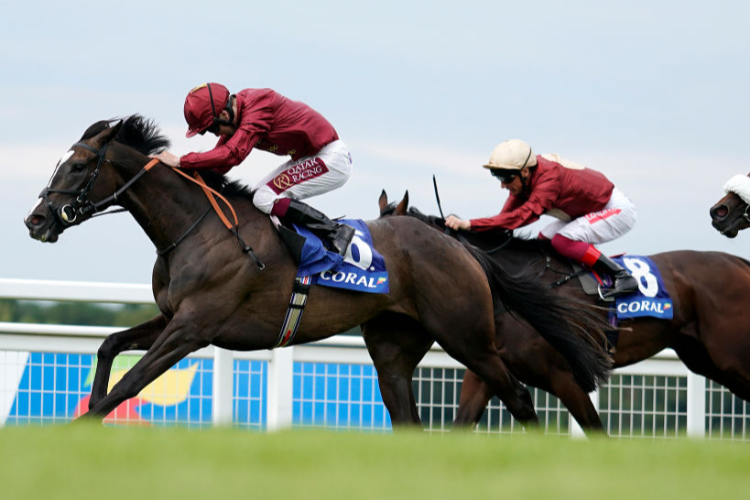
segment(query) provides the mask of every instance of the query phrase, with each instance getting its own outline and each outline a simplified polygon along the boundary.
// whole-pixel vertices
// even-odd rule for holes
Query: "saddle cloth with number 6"
[[[633,293],[620,296],[615,299],[615,310],[618,319],[636,318],[649,316],[664,319],[672,319],[674,310],[672,301],[666,288],[658,268],[652,260],[647,257],[626,255],[612,259],[626,269],[638,282],[639,290]]]
[[[343,219],[339,221],[355,228],[355,234],[344,257],[327,250],[319,238],[303,226],[293,225],[299,234],[305,237],[305,241],[300,258],[300,263],[297,273],[298,277],[312,276],[311,283],[329,287],[346,289],[371,293],[388,293],[389,289],[388,276],[384,258],[373,247],[372,239],[369,229],[363,220],[356,219]]]

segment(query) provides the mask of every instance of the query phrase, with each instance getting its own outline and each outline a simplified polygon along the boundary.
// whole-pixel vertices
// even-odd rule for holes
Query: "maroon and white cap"
[[[186,97],[184,107],[184,115],[189,127],[185,137],[189,138],[201,133],[211,126],[215,119],[224,108],[230,96],[228,89],[223,85],[216,83],[205,83],[192,89]]]

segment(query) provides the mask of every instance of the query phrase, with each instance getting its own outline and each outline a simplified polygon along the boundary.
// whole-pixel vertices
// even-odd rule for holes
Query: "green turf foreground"
[[[180,429],[105,428],[91,424],[42,428],[22,427],[0,429],[0,500],[44,499],[200,499],[223,500],[240,498],[329,499],[487,499],[660,499],[702,499],[717,500],[750,498],[750,444],[685,440],[657,441],[576,440],[538,436],[479,436],[468,434],[429,435],[424,433],[368,434],[315,431],[293,431],[265,434],[233,429],[192,430]]]

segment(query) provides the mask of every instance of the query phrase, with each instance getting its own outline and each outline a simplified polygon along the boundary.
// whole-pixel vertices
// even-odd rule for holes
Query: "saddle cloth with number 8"
[[[642,317],[654,317],[662,319],[672,319],[674,310],[672,301],[657,267],[652,260],[644,256],[637,256],[628,255],[611,259],[626,269],[638,282],[639,288],[637,292],[617,297],[615,301],[615,307],[617,318],[622,319]]]

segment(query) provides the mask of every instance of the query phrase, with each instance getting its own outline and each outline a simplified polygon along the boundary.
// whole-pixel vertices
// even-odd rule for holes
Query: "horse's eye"
[[[76,164],[72,164],[71,169],[72,172],[77,173],[84,171],[86,167],[86,165],[82,163],[74,163]]]

